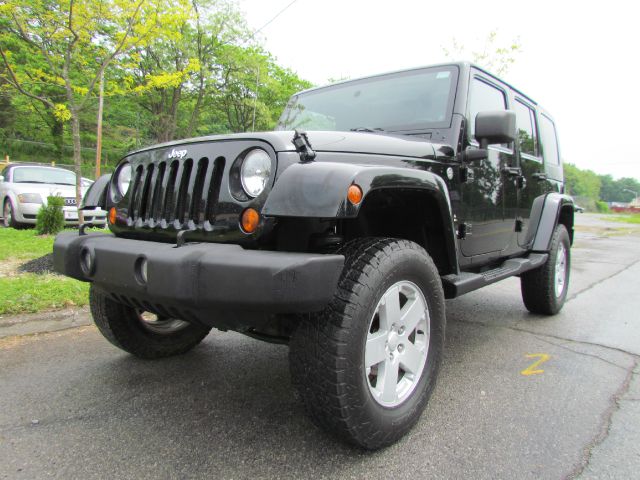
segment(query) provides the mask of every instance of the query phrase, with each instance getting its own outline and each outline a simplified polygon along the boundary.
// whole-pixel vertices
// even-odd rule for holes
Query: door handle
[[[543,172],[536,172],[531,176],[539,181],[547,180],[547,174]]]

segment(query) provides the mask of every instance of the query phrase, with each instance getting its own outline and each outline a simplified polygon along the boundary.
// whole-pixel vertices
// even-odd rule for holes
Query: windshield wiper
[[[374,133],[379,132],[384,132],[385,130],[381,128],[377,127],[372,128],[366,127],[357,127],[355,128],[351,128],[350,131],[359,132],[370,132]]]
[[[74,183],[58,182],[50,182],[51,184],[62,185],[75,186],[75,184]]]
[[[31,181],[27,180],[25,181],[16,181],[13,183],[29,183],[42,184],[46,184],[50,182],[38,181]]]

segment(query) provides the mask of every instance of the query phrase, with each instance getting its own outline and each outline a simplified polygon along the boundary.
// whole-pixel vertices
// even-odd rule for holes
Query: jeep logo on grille
[[[172,151],[168,154],[168,158],[171,159],[178,158],[176,159],[181,159],[185,157],[187,153],[187,150],[180,150],[172,149]]]

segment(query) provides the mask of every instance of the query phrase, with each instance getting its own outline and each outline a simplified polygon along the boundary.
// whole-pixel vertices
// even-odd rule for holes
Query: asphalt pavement
[[[0,478],[120,479],[211,478],[327,478],[560,479],[564,478],[613,479],[640,479],[640,294],[640,228],[604,222],[595,215],[576,215],[579,227],[575,242],[569,299],[563,311],[553,318],[528,314],[521,302],[518,279],[510,279],[447,303],[448,330],[444,363],[434,395],[418,424],[401,442],[373,454],[344,445],[311,425],[290,385],[286,347],[264,343],[233,333],[212,332],[202,345],[183,356],[153,362],[136,359],[112,347],[92,326],[36,335],[7,337],[0,342]]]

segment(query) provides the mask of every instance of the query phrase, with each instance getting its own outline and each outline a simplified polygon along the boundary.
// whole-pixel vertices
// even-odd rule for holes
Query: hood
[[[409,157],[426,159],[436,157],[436,151],[433,144],[428,140],[414,136],[389,134],[385,133],[322,131],[307,131],[307,135],[312,148],[318,152],[339,152]],[[292,142],[294,131],[273,131],[200,137],[182,140],[155,145],[131,153],[127,156],[145,151],[196,143],[216,141],[249,140],[259,140],[268,142],[277,152],[296,151]]]

